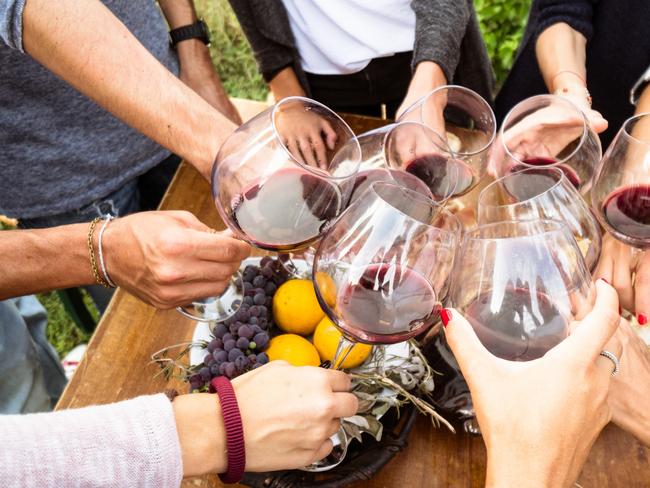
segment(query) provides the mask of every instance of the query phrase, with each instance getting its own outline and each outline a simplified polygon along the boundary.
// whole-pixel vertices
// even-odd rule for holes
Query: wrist
[[[208,70],[214,73],[214,68],[211,57],[209,47],[199,39],[188,39],[178,43],[176,46],[176,50],[178,55],[181,70],[190,72],[195,71],[204,71]]]
[[[428,91],[447,84],[447,80],[443,70],[438,64],[432,61],[421,61],[416,67],[411,82],[410,87],[416,87]]]
[[[488,448],[488,457],[485,487],[490,488],[508,488],[516,486],[531,488],[561,487],[569,485],[569,473],[561,467],[566,464],[545,459],[539,452],[538,446],[530,446],[534,449],[527,455],[525,450],[518,449],[514,450],[508,449],[497,451]]]
[[[181,449],[184,476],[197,476],[209,473],[224,473],[227,469],[226,435],[219,402],[216,395],[204,393],[177,396],[172,403]]]

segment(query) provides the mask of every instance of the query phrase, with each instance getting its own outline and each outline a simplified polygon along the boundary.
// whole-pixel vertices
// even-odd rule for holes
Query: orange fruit
[[[281,334],[270,340],[268,348],[265,351],[268,356],[270,361],[279,360],[284,360],[295,366],[319,366],[321,362],[317,351],[313,344],[301,336],[294,334]]]
[[[317,326],[313,336],[313,344],[318,352],[321,361],[333,361],[339,341],[342,335],[340,331],[336,328],[334,324],[328,317],[324,317]],[[352,349],[345,360],[342,364],[342,369],[350,369],[361,365],[369,356],[372,350],[372,346],[365,344],[356,344]]]
[[[311,280],[299,279],[294,279],[286,282],[278,288],[273,298],[272,309],[275,321],[279,328],[288,333],[292,333],[307,336],[312,334],[316,326],[323,317],[324,313],[319,304],[315,293],[314,286]]]
[[[331,276],[324,272],[318,271],[315,276],[315,280],[322,298],[330,307],[334,307],[336,303],[336,299],[337,295],[336,290],[336,286]]]

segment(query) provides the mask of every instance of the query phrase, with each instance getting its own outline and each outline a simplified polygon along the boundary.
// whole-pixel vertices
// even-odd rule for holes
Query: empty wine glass
[[[320,103],[301,97],[290,97],[284,99],[239,127],[222,145],[212,170],[212,193],[215,204],[223,220],[235,236],[260,249],[279,252],[293,252],[306,249],[317,241],[330,224],[343,211],[350,196],[360,161],[360,149],[352,130],[338,115]],[[225,320],[228,314],[207,318],[198,314],[192,317],[197,320]],[[230,296],[228,290],[218,301],[223,302],[224,296]],[[233,314],[235,310],[232,304],[227,308]]]
[[[438,320],[441,303],[448,290],[450,275],[462,228],[455,216],[428,198],[415,191],[388,182],[376,182],[342,214],[320,242],[314,264],[314,280],[317,298],[327,315],[343,334],[330,367],[338,370],[356,342],[371,344],[389,344],[404,341],[426,330]],[[327,458],[305,469],[317,471],[327,469],[340,462],[342,453],[339,449]]]
[[[551,220],[501,222],[483,225],[465,235],[453,272],[454,280],[450,294],[451,303],[468,319],[482,343],[492,354],[508,360],[525,361],[538,358],[568,336],[570,322],[584,318],[593,304],[593,292],[591,278],[583,257],[568,227],[562,222]]]
[[[588,269],[593,270],[597,264],[601,248],[601,234],[599,225],[585,201],[559,168],[552,167],[528,168],[502,177],[484,188],[478,197],[478,225],[504,221],[549,219],[563,221],[572,233],[584,258]]]
[[[639,249],[650,249],[650,114],[640,114],[629,119],[624,123],[605,154],[598,168],[592,192],[592,207],[599,221],[608,232],[624,243]]]
[[[439,202],[443,202],[455,193],[458,172],[455,159],[446,141],[433,130],[421,123],[408,121],[392,124],[361,134],[358,138],[362,154],[362,159],[350,204],[354,201],[375,181],[386,181],[398,184],[416,191]]]
[[[558,167],[563,171],[570,182],[583,194],[589,190],[596,165],[600,160],[602,153],[600,141],[596,133],[592,130],[584,113],[571,101],[563,97],[552,95],[539,95],[524,100],[511,109],[505,118],[499,133],[499,142],[495,145],[490,164],[497,178],[523,169],[544,166]]]
[[[496,135],[496,122],[494,114],[488,102],[475,92],[467,88],[454,85],[445,85],[437,88],[413,104],[398,120],[402,121],[411,120],[421,122],[445,138],[455,156],[454,160],[458,174],[454,197],[465,194],[475,187],[486,172],[489,152]],[[426,167],[430,164],[423,160],[421,164]]]

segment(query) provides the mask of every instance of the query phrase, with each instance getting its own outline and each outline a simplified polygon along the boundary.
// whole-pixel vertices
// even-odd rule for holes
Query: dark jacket
[[[626,118],[633,114],[634,108],[629,101],[629,91],[650,63],[650,36],[647,31],[650,24],[650,0],[533,0],[528,23],[517,58],[510,73],[497,97],[496,104],[496,113],[498,120],[503,120],[508,110],[521,100],[533,95],[547,92],[535,55],[535,46],[538,36],[547,28],[562,21],[584,35],[587,40],[587,76],[589,89],[593,98],[593,108],[601,112],[610,124],[608,130],[601,134],[601,140],[605,149]]]
[[[427,59],[436,62],[443,70],[449,83],[459,84],[475,90],[488,100],[492,100],[493,86],[493,74],[485,46],[479,28],[472,0],[413,0],[411,6],[416,15],[416,30],[412,67]],[[252,47],[260,70],[266,81],[270,81],[279,71],[288,66],[292,67],[305,91],[309,94],[309,87],[301,65],[286,10],[280,0],[229,0]]]

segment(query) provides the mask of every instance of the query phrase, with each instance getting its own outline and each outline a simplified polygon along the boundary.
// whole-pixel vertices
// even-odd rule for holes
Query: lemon
[[[322,298],[328,306],[334,307],[336,303],[336,286],[331,276],[324,272],[318,271],[315,275],[315,280]]]
[[[319,366],[320,360],[318,352],[314,346],[307,339],[295,334],[282,334],[272,338],[266,351],[270,361],[277,360],[284,360],[295,366]]]
[[[323,317],[324,313],[319,304],[315,293],[314,286],[311,280],[296,279],[287,281],[278,288],[273,298],[273,303],[272,308],[275,322],[284,332],[297,334],[305,336],[312,334],[316,326]]]
[[[313,336],[313,343],[322,361],[333,361],[339,341],[342,335],[332,322],[328,317],[324,317],[317,326]],[[342,369],[349,369],[354,368],[362,364],[368,357],[372,350],[372,346],[365,344],[356,344],[350,352],[345,360],[342,364]]]

